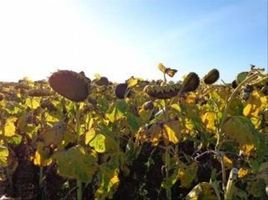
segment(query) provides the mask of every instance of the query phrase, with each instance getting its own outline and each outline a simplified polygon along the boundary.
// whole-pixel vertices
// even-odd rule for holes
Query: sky
[[[0,81],[16,81],[24,77],[28,77],[34,80],[46,79],[54,72],[58,70],[72,70],[77,72],[84,71],[88,77],[93,78],[96,73],[107,77],[112,81],[121,82],[132,76],[150,80],[162,78],[162,74],[157,68],[158,63],[162,63],[167,67],[175,68],[179,72],[171,80],[176,81],[193,70],[202,77],[212,68],[219,69],[222,81],[231,82],[239,72],[249,70],[250,63],[267,69],[267,51],[268,47],[267,34],[267,14],[268,0],[41,0],[0,0]]]

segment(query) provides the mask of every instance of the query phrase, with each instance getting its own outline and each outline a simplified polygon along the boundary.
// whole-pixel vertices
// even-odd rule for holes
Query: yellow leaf
[[[137,79],[133,77],[132,77],[128,79],[127,82],[129,88],[132,87],[136,86],[138,83],[138,79]]]
[[[17,118],[13,117],[10,118],[9,117],[6,121],[4,128],[4,134],[6,137],[10,137],[15,135],[16,128],[14,123],[16,122]]]
[[[92,141],[92,139],[96,136],[96,132],[94,128],[91,128],[86,132],[85,137],[85,143],[87,144]]]
[[[251,155],[255,148],[256,147],[252,144],[245,144],[241,146],[241,150],[242,150],[244,155],[249,156]]]
[[[206,113],[202,115],[201,120],[202,118],[202,121],[205,125],[208,130],[214,131],[216,130],[215,121],[217,120],[217,116],[215,112],[206,112]]]
[[[49,159],[42,158],[41,154],[37,151],[36,151],[34,156],[33,159],[34,165],[46,167],[44,166],[48,166],[52,163],[52,159],[49,158]]]
[[[160,126],[158,125],[153,125],[150,129],[150,133],[149,133],[151,137],[150,136],[150,141],[154,147],[155,146],[158,145],[158,144],[160,141],[162,137],[162,130]]]
[[[191,93],[187,95],[186,98],[185,102],[189,104],[195,104],[196,102],[196,94],[195,93]]]
[[[249,116],[250,113],[252,109],[252,104],[248,104],[244,107],[243,112],[244,116]]]
[[[39,107],[40,105],[40,98],[38,97],[34,97],[32,98],[27,98],[25,102],[25,105],[31,108],[31,109],[35,109]]]
[[[169,141],[175,144],[177,144],[179,141],[180,133],[180,129],[178,121],[172,121],[168,122],[163,125],[165,132],[167,135]]]
[[[227,156],[223,156],[223,158],[224,166],[228,168],[229,169],[231,169],[233,167],[233,163],[231,159],[230,160]]]
[[[238,171],[238,177],[241,178],[242,178],[250,173],[250,170],[246,168],[240,168]]]
[[[194,130],[194,126],[195,127],[193,122],[191,122],[193,121],[188,118],[186,118],[185,121],[185,128],[191,131]]]
[[[114,175],[112,176],[114,177],[112,177],[110,182],[112,186],[117,185],[118,185],[119,181],[120,181],[118,175],[119,174],[115,171]]]
[[[94,148],[96,152],[100,153],[104,153],[106,151],[106,147],[105,143],[106,137],[102,134],[97,134],[94,138],[89,144],[92,148]]]

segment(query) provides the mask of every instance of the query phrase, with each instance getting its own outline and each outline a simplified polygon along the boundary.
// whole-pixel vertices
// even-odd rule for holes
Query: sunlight
[[[112,79],[118,79],[129,76],[126,67],[134,68],[138,71],[144,69],[145,59],[138,51],[133,48],[124,46],[120,41],[116,41],[109,37],[108,33],[103,33],[99,28],[95,22],[89,23],[90,18],[86,21],[81,19],[78,6],[64,1],[1,1],[0,6],[0,22],[2,25],[2,30],[0,33],[0,54],[1,56],[0,65],[5,71],[8,76],[1,77],[1,80],[6,81],[16,80],[25,76],[31,77],[33,79],[41,79],[50,75],[49,73],[61,68],[70,69],[77,71],[82,70],[86,72],[88,76],[92,76],[96,73],[107,75]],[[110,67],[111,66],[116,66],[116,70]],[[121,71],[119,76],[118,71]]]

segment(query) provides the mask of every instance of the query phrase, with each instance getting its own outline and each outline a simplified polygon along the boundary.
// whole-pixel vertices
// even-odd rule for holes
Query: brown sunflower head
[[[231,87],[235,89],[238,85],[236,80],[233,80],[231,84],[233,86]]]
[[[73,71],[67,70],[59,70],[51,75],[49,78],[49,84],[53,90],[57,92],[61,95],[75,102],[79,102],[85,100],[89,94],[89,84],[90,82],[82,75]]]
[[[192,72],[187,75],[187,76],[184,80],[181,86],[180,92],[178,93],[183,93],[193,91],[197,89],[199,85],[200,81],[199,77],[196,73]]]
[[[125,83],[121,83],[117,85],[115,89],[115,93],[116,97],[120,99],[124,99],[125,97],[129,97],[130,95],[130,89],[129,89],[127,84]]]
[[[109,81],[108,78],[103,76],[104,77],[101,77],[93,81],[93,83],[94,81],[96,85],[101,86],[105,86],[109,85]]]
[[[212,84],[216,82],[219,78],[220,75],[218,70],[217,69],[213,69],[209,71],[208,74],[205,75],[203,79],[205,84]]]
[[[52,94],[52,92],[50,90],[46,89],[32,89],[28,91],[28,95],[34,97],[40,97],[51,96]]]
[[[167,68],[166,70],[166,74],[171,77],[172,77],[176,74],[177,70],[175,69]]]

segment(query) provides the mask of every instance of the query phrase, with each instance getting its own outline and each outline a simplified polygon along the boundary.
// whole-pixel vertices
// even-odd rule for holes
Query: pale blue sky
[[[156,67],[160,61],[167,66],[178,69],[178,75],[173,78],[175,81],[192,70],[201,76],[214,67],[218,68],[224,81],[232,81],[238,72],[248,70],[250,63],[267,68],[267,0],[72,0],[30,0],[18,1],[12,0],[8,1],[0,0],[0,65],[1,69],[0,80],[11,81],[27,76],[33,79],[40,79],[48,77],[51,73],[58,69],[69,69],[77,71],[83,70],[92,79],[95,73],[103,74],[114,81],[122,81],[132,75],[147,79],[157,79],[161,76]]]

